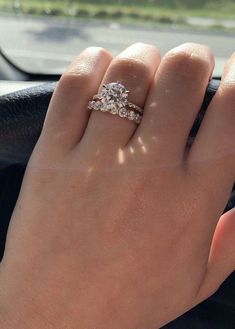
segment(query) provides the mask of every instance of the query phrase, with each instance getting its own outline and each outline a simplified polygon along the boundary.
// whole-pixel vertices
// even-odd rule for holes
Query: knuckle
[[[91,72],[81,71],[74,72],[73,70],[71,71],[69,70],[63,74],[60,80],[60,86],[64,86],[62,87],[66,90],[69,90],[75,88],[83,88],[88,85],[92,82],[92,76]]]
[[[61,84],[66,88],[72,88],[75,86],[83,89],[84,88],[91,84],[92,86],[94,79],[94,75],[95,63],[103,61],[107,63],[111,60],[111,55],[105,48],[99,47],[88,47],[79,55],[74,59],[62,76],[60,80],[60,84]],[[99,61],[96,59],[99,58]]]
[[[205,75],[205,72],[209,72],[211,68],[211,63],[213,63],[213,57],[209,48],[205,46],[196,45],[198,46],[195,49],[195,45],[189,44],[185,44],[178,49],[174,49],[168,52],[165,57],[165,64],[169,66],[173,71],[177,71],[177,74],[186,78],[190,78],[194,75],[195,77]]]
[[[110,58],[111,56],[110,52],[106,49],[102,47],[98,47],[92,46],[91,47],[87,47],[84,51],[85,54],[89,54],[94,55],[94,54],[99,57],[104,58]]]
[[[129,78],[134,79],[132,78],[138,79],[139,78],[144,79],[148,77],[150,73],[150,69],[147,64],[142,61],[142,60],[134,58],[117,58],[113,63],[111,69],[113,75],[115,76],[119,76],[124,77],[128,79]]]

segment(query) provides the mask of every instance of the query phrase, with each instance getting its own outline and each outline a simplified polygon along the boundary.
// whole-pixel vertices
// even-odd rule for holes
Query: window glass
[[[221,75],[225,60],[234,51],[235,13],[235,1],[213,0],[124,0],[24,0],[0,0],[0,47],[9,58],[20,67],[27,71],[45,73],[61,73],[69,62],[83,49],[89,46],[101,46],[105,47],[115,54],[134,42],[139,41],[150,43],[157,45],[163,54],[173,47],[188,41],[206,44],[211,48],[216,58],[215,76]]]

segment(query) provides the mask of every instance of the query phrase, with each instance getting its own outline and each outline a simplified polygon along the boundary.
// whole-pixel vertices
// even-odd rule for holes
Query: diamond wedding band
[[[102,89],[100,93],[93,96],[93,98],[88,104],[88,109],[98,111],[111,113],[112,114],[133,121],[138,125],[141,121],[143,113],[143,109],[132,103],[128,101],[128,97],[129,91],[119,82],[113,82],[108,84],[104,84]]]

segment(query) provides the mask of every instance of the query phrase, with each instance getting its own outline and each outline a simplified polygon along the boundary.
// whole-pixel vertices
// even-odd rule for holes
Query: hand
[[[0,324],[2,329],[92,329],[156,329],[179,316],[214,293],[222,282],[235,268],[235,213],[231,211],[220,217],[227,202],[234,182],[235,170],[234,140],[235,136],[235,55],[227,64],[220,87],[208,109],[192,147],[186,151],[187,138],[202,103],[206,87],[213,71],[214,59],[208,47],[192,44],[186,44],[172,50],[160,60],[159,51],[153,46],[139,43],[128,48],[115,58],[103,48],[88,48],[78,56],[61,78],[52,99],[41,135],[29,162],[19,197],[11,220],[5,254],[0,269]],[[103,84],[119,81],[130,91],[129,100],[144,109],[143,119],[139,126],[129,120],[97,111],[91,113],[87,108],[88,102]]]

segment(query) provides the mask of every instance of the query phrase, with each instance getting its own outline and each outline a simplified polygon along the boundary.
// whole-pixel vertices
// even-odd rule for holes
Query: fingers
[[[58,84],[51,101],[43,129],[42,139],[47,138],[50,142],[51,146],[59,145],[61,150],[73,147],[81,138],[86,127],[89,116],[89,111],[87,111],[87,104],[89,100],[98,89],[101,81],[110,62],[113,57],[106,50],[96,47],[90,47],[83,51],[71,64],[61,78]]]
[[[224,214],[220,219],[217,225],[215,233],[213,238],[209,260],[206,274],[204,280],[197,296],[195,305],[201,302],[216,292],[216,291],[223,282],[235,269],[235,209],[232,210]]]
[[[205,46],[194,44],[185,44],[172,50],[163,58],[155,77],[155,79],[146,102],[143,119],[134,136],[134,142],[138,143],[140,138],[147,148],[153,148],[153,152],[161,149],[161,157],[166,158],[166,163],[172,165],[182,161],[188,136],[194,121],[199,111],[204,98],[205,90],[211,76],[214,66],[214,59],[209,49]]]
[[[194,142],[188,155],[188,159],[187,168],[193,180],[203,187],[202,191],[203,197],[209,204],[213,204],[215,211],[213,218],[216,218],[222,211],[228,199],[234,182],[235,174],[235,124],[235,57],[233,54],[226,67],[219,88],[210,105],[206,113]]]
[[[154,46],[140,43],[137,43],[126,49],[113,60],[103,79],[100,89],[101,90],[103,84],[120,81],[130,92],[129,93],[128,100],[141,107],[143,107],[155,72],[159,64],[160,60],[159,51]],[[132,135],[136,128],[136,124],[129,120],[121,118],[116,115],[114,116],[109,113],[105,113],[98,111],[91,114],[86,132],[83,141],[85,145],[95,146],[93,147],[115,148],[115,146],[119,148],[125,145]]]

